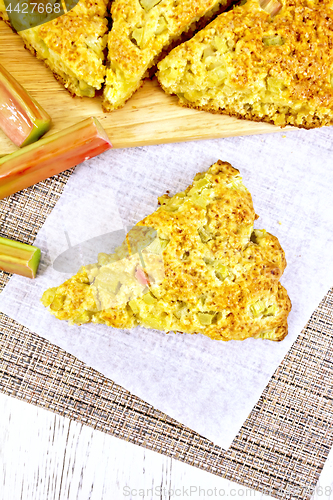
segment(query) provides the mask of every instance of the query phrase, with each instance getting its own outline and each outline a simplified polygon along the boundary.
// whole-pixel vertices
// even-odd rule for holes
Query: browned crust
[[[281,325],[281,326],[277,328],[276,332],[278,332],[278,336],[274,339],[271,340],[274,342],[280,342],[284,340],[284,339],[288,334],[288,326],[286,323],[285,325]]]
[[[211,188],[216,196],[215,201],[207,205],[206,212],[194,204],[190,210],[184,210],[177,214],[159,209],[138,223],[137,226],[153,227],[166,233],[173,243],[165,249],[163,257],[164,277],[159,285],[161,301],[159,311],[164,311],[168,303],[167,312],[171,320],[168,324],[172,331],[177,330],[181,332],[195,333],[194,320],[196,312],[190,309],[196,305],[199,296],[207,294],[207,310],[226,311],[225,321],[205,327],[195,332],[207,335],[214,340],[241,340],[251,337],[277,341],[281,341],[288,333],[287,317],[292,305],[286,291],[279,281],[286,265],[284,252],[277,238],[266,232],[260,231],[254,234],[254,238],[249,238],[248,229],[252,227],[255,214],[250,193],[246,191],[228,190],[230,183],[238,173],[230,164],[219,160],[209,169]],[[95,301],[94,289],[90,286],[89,269],[83,267],[77,274],[58,287],[45,292],[42,301],[57,318],[80,324],[89,321],[106,324],[118,328],[127,328],[139,324],[145,325],[145,315],[128,307],[128,298],[115,306],[98,306]],[[197,253],[203,255],[209,247],[212,255],[226,259],[231,267],[240,262],[239,251],[244,251],[244,267],[240,278],[222,286],[214,284],[207,272],[201,270],[201,258],[197,259]],[[251,302],[271,297],[278,308],[275,317],[254,319],[256,315],[251,315]],[[195,238],[200,224],[210,218],[213,222],[209,230],[218,237],[207,247],[202,247],[202,243],[195,243]],[[173,318],[175,301],[184,301],[187,305],[189,314],[188,321],[176,323]],[[194,258],[187,263],[181,257],[184,250],[189,247],[196,249]],[[172,197],[165,195],[159,198],[162,207],[168,204]],[[221,234],[230,235],[230,241],[222,250],[224,238]],[[193,181],[182,194],[190,194],[195,185]],[[126,239],[122,245],[124,252],[128,251]],[[194,177],[194,182],[202,178],[201,173]],[[118,257],[123,257],[120,246]],[[246,265],[251,261],[250,270]],[[242,239],[246,236],[247,243]]]
[[[281,341],[287,336],[288,332],[288,324],[287,322],[288,316],[292,308],[292,304],[287,292],[285,288],[279,283],[279,294],[281,297],[281,304],[283,304],[284,313],[283,318],[281,322],[281,324],[276,330],[276,338],[271,340],[277,341]]]
[[[237,56],[232,56],[230,84],[234,89],[250,89],[260,76],[263,67],[272,78],[281,78],[290,93],[285,105],[277,106],[270,102],[266,115],[248,104],[241,107],[239,103],[235,106],[230,101],[218,103],[213,99],[209,102],[188,102],[180,96],[180,102],[182,106],[254,121],[271,123],[281,127],[289,125],[305,129],[310,129],[333,124],[331,76],[333,56],[332,45],[332,14],[330,0],[315,1],[311,9],[307,0],[284,0],[281,13],[274,18],[268,17],[264,10],[259,8],[258,0],[250,0],[241,8],[237,8],[220,17],[181,49],[176,49],[173,60],[188,57],[188,63],[191,67],[192,72],[196,74],[197,63],[193,55],[200,45],[211,41],[212,33],[230,35],[230,43],[238,47]],[[274,32],[280,34],[284,41],[280,47],[263,48],[263,35]],[[288,106],[288,99],[294,102],[309,103],[311,113],[302,112],[298,114],[292,106]],[[167,93],[172,93],[171,87],[167,89],[162,86]],[[177,87],[173,87],[173,91],[177,91]]]
[[[0,20],[4,21],[12,30],[12,27],[9,21],[9,20],[4,17],[4,12],[3,14],[0,10]]]
[[[126,103],[142,86],[145,80],[145,79],[152,78],[156,72],[157,64],[168,55],[169,52],[179,45],[189,40],[198,32],[206,27],[210,22],[228,9],[234,0],[226,0],[226,4],[221,4],[218,10],[211,13],[208,13],[196,21],[191,24],[182,32],[180,36],[172,38],[169,44],[163,48],[163,49],[150,63],[145,74],[142,78],[141,82],[126,100],[124,103],[117,106],[111,105],[104,99],[102,105],[103,112],[111,112],[114,110],[123,108]]]
[[[225,4],[221,4],[219,8],[216,12],[206,14],[199,19],[188,26],[188,28],[183,31],[180,36],[171,40],[168,46],[163,49],[161,53],[157,56],[153,62],[150,67],[154,69],[154,74],[156,71],[158,62],[167,56],[167,54],[177,46],[189,40],[197,33],[203,29],[211,22],[217,17],[228,9],[234,0],[227,0]]]

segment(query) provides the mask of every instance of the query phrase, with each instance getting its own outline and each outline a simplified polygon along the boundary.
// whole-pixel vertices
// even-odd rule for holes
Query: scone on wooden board
[[[101,323],[118,328],[131,328],[139,325],[168,332],[201,333],[217,340],[242,340],[251,337],[275,340],[281,340],[288,334],[287,319],[291,306],[287,292],[279,281],[286,265],[285,256],[277,238],[264,230],[252,229],[256,216],[249,191],[244,186],[238,171],[226,162],[218,161],[207,172],[196,174],[192,185],[185,190],[171,197],[164,195],[159,198],[160,205],[156,211],[137,224],[122,246],[112,255],[100,254],[97,264],[82,267],[77,274],[61,285],[43,292],[42,302],[53,315],[72,324]],[[138,236],[140,231],[144,231],[145,239],[153,231],[156,237],[143,243]]]
[[[144,78],[148,76],[148,70],[156,64],[164,51],[172,44],[176,42],[185,31],[190,35],[199,23],[204,26],[216,15],[227,7],[232,0],[114,0],[111,6],[112,28],[108,36],[108,58],[103,106],[107,112],[121,107],[142,84]]]
[[[204,26],[215,16],[224,10],[232,0],[115,0],[110,2],[106,0],[79,0],[78,4],[67,13],[54,20],[33,28],[18,32],[27,48],[46,64],[53,72],[55,77],[62,82],[73,95],[94,97],[95,91],[100,89],[105,82],[103,106],[107,112],[121,107],[141,85],[149,69],[157,63],[162,53],[172,44],[177,42],[184,33],[192,34],[194,29]],[[0,0],[0,17],[10,24],[5,7],[4,0]],[[111,4],[112,28],[109,33],[108,9]],[[107,63],[105,60],[106,46],[108,46]]]
[[[333,0],[248,0],[241,5],[220,16],[187,42],[177,47],[163,60],[159,63],[157,76],[162,87],[168,93],[177,95],[181,105],[217,113],[224,113],[241,118],[270,122],[279,126],[294,125],[304,129],[333,124]]]
[[[55,76],[73,95],[93,97],[96,91],[101,89],[105,79],[105,56],[104,51],[106,46],[108,26],[107,13],[108,0],[80,0],[78,4],[68,13],[42,25],[19,32],[26,47],[49,67]],[[5,8],[4,1],[0,0],[0,15],[5,21],[9,21]]]

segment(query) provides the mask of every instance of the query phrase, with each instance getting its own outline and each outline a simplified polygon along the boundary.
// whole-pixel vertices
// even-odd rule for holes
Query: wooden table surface
[[[270,497],[246,488],[186,464],[145,449],[47,411],[0,393],[0,413],[1,417],[0,438],[0,500],[118,500],[143,498],[147,500],[171,500],[175,498],[190,498],[197,500],[204,498],[249,498],[259,500],[272,500]],[[327,463],[312,500],[328,500],[333,498],[333,452]]]

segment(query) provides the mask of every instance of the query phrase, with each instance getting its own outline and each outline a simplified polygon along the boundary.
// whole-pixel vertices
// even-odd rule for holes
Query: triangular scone
[[[52,71],[54,75],[73,95],[93,97],[96,90],[100,90],[104,82],[106,69],[104,51],[107,41],[108,21],[106,17],[108,0],[79,0],[78,4],[66,14],[54,20],[33,28],[19,32],[27,48],[46,64]],[[4,10],[3,0],[0,0],[0,14],[8,22],[8,17]]]
[[[170,198],[167,194],[159,198],[160,207],[135,226],[134,230],[155,231],[156,238],[141,245],[142,251],[137,251],[140,245],[136,242],[136,253],[125,254],[131,239],[138,239],[135,234],[130,236],[121,248],[113,255],[100,254],[98,264],[84,267],[73,277],[58,287],[47,290],[41,300],[56,317],[77,324],[92,322],[105,324],[119,328],[130,328],[139,325],[160,330],[191,333],[202,333],[214,339],[225,340],[235,339],[242,340],[250,337],[281,340],[287,335],[287,318],[291,305],[286,291],[279,282],[286,265],[284,253],[276,237],[263,230],[253,230],[253,223],[256,218],[250,194],[243,184],[239,172],[226,162],[218,161],[205,173],[197,174],[191,186]]]
[[[331,0],[248,0],[245,4],[221,15],[189,41],[173,50],[159,65],[158,79],[166,93],[177,94],[182,105],[216,113],[224,113],[246,119],[271,122],[279,126],[292,125],[304,128],[312,128],[333,123],[333,13]]]
[[[111,10],[113,25],[108,37],[108,66],[104,91],[104,99],[103,106],[106,111],[110,111],[122,107],[131,96],[141,85],[142,79],[146,77],[148,69],[155,65],[161,56],[162,52],[177,40],[185,32],[192,32],[198,22],[206,24],[212,17],[226,8],[231,0],[115,0],[112,5]]]
[[[6,11],[6,6],[5,8],[4,0],[0,0],[0,21],[1,19],[8,23],[9,21],[8,15]]]

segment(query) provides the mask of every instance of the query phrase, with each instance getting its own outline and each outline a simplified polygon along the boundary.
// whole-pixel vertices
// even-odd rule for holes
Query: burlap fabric
[[[310,498],[332,443],[333,353],[333,290],[331,290],[314,313],[291,350],[277,370],[228,451],[222,449],[146,403],[69,354],[0,313],[0,390],[4,393],[55,412],[131,442],[172,457],[278,498],[304,499]],[[72,171],[68,171],[0,202],[0,234],[30,244],[57,201]],[[0,272],[0,289],[6,285],[10,275]]]

